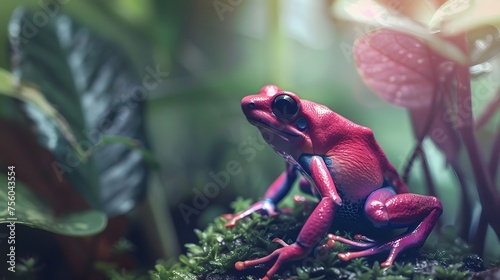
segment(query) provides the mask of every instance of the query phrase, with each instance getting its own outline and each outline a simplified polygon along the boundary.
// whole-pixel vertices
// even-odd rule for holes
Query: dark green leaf
[[[35,195],[32,191],[19,181],[16,181],[15,188],[12,189],[14,195],[8,196],[8,191],[0,191],[0,205],[8,205],[7,203],[13,201],[12,208],[2,207],[3,211],[0,211],[0,223],[8,223],[12,221],[8,218],[15,218],[16,223],[38,228],[59,234],[70,236],[87,236],[95,234],[101,231],[106,227],[107,219],[105,213],[95,210],[91,210],[68,214],[60,217],[55,217],[49,205],[39,196]],[[0,173],[0,182],[7,182],[7,176]]]
[[[31,104],[25,104],[25,110],[34,123],[37,131],[39,143],[54,153],[58,161],[55,165],[60,174],[64,175],[70,183],[94,208],[103,209],[111,216],[129,211],[144,194],[148,168],[140,151],[119,143],[112,143],[95,150],[104,136],[122,137],[132,139],[145,145],[146,141],[143,129],[143,102],[148,93],[127,58],[117,46],[101,39],[71,20],[67,15],[59,14],[51,19],[43,26],[34,23],[33,13],[23,8],[18,8],[14,13],[9,24],[9,33],[13,51],[13,72],[17,78],[28,81],[38,86],[48,101],[54,105],[70,126],[78,146],[73,148],[52,120],[37,107]],[[150,86],[157,82],[167,74],[162,73],[150,79]],[[156,71],[155,67],[151,67],[149,72]]]

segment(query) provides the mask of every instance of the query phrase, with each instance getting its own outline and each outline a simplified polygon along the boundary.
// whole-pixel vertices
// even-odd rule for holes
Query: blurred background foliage
[[[225,0],[206,1],[120,0],[101,1],[60,0],[62,11],[100,36],[121,46],[143,78],[148,67],[166,72],[170,75],[148,94],[146,105],[146,129],[152,151],[159,165],[159,169],[151,173],[146,201],[129,214],[131,221],[128,237],[136,241],[145,266],[151,267],[156,259],[176,257],[183,249],[182,244],[197,241],[193,228],[203,228],[217,216],[230,211],[229,203],[239,196],[258,199],[272,181],[283,170],[284,162],[266,145],[256,144],[250,139],[261,138],[256,128],[247,123],[238,104],[243,96],[255,93],[263,86],[271,83],[296,93],[302,98],[324,104],[344,116],[359,124],[372,128],[379,143],[395,166],[401,171],[415,144],[408,116],[404,110],[385,103],[363,85],[355,69],[351,49],[355,37],[360,35],[360,30],[332,18],[330,10],[331,1],[292,1],[258,0],[249,1]],[[442,155],[430,142],[425,142],[428,158],[438,190],[438,195],[445,206],[441,220],[443,225],[454,227],[460,225],[458,182],[449,170]],[[241,173],[230,177],[229,184],[202,209],[185,220],[180,209],[181,204],[193,207],[193,195],[214,179],[208,174],[224,171],[231,160],[237,162],[242,169]],[[0,68],[10,69],[7,25],[14,9],[20,5],[39,10],[45,1],[33,0],[3,1],[0,5]],[[418,161],[410,177],[409,187],[412,192],[425,193],[425,181]],[[487,252],[492,253],[498,248],[498,241],[489,231]],[[489,146],[492,138],[487,129],[480,141]],[[471,194],[471,199],[476,201],[475,194]]]

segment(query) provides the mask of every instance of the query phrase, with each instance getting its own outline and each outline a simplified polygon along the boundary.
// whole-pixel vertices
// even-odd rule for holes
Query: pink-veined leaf
[[[448,164],[455,162],[461,143],[454,126],[454,120],[447,113],[447,108],[444,101],[444,96],[449,95],[453,89],[452,85],[454,69],[454,63],[446,60],[436,54],[423,42],[407,34],[387,29],[383,29],[368,34],[359,39],[354,46],[354,53],[357,67],[364,82],[370,88],[383,99],[395,105],[406,107],[409,111],[416,138],[423,139],[427,134],[446,156]]]
[[[332,6],[333,16],[339,19],[347,20],[363,24],[367,28],[381,28],[395,30],[423,40],[428,47],[441,56],[464,65],[470,64],[468,57],[454,44],[448,40],[439,36],[438,29],[433,29],[426,25],[436,8],[440,6],[444,0],[435,0],[431,2],[419,1],[411,1],[359,0],[336,0]]]
[[[392,104],[408,108],[423,108],[428,107],[432,104],[434,96],[440,88],[442,82],[439,71],[452,71],[452,65],[448,63],[446,67],[451,69],[441,69],[440,65],[444,62],[444,59],[437,55],[420,40],[407,34],[387,29],[382,29],[367,34],[357,40],[354,46],[354,56],[357,68],[365,84],[383,99]]]

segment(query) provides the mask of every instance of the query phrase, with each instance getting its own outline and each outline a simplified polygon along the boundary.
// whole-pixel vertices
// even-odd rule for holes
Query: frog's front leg
[[[388,241],[380,242],[358,235],[354,238],[365,242],[357,242],[333,235],[329,235],[329,239],[352,245],[350,246],[366,249],[362,251],[342,253],[338,255],[340,259],[346,261],[355,258],[364,257],[386,251],[390,252],[388,257],[385,262],[381,263],[382,267],[391,266],[393,262],[399,253],[411,247],[421,247],[432,230],[442,212],[442,207],[441,203],[437,198],[430,196],[426,196],[410,193],[396,194],[392,188],[387,187],[374,191],[368,198],[365,204],[365,213],[374,226],[380,228],[387,227],[398,228],[409,227],[406,232]]]
[[[268,279],[274,275],[281,265],[286,262],[303,258],[317,245],[326,234],[330,226],[337,208],[342,203],[328,169],[322,157],[318,156],[309,156],[305,157],[301,157],[301,164],[306,170],[304,171],[310,175],[322,198],[302,228],[295,243],[288,245],[278,239],[272,240],[286,246],[285,247],[277,249],[269,255],[259,259],[237,262],[234,266],[239,270],[252,266],[276,259],[272,267],[267,271],[266,275],[263,279]]]
[[[276,206],[286,195],[290,190],[298,175],[297,167],[287,163],[287,168],[270,186],[264,195],[263,199],[257,202],[252,205],[247,209],[239,213],[235,214],[227,214],[222,217],[229,219],[225,226],[231,228],[235,226],[238,221],[244,218],[249,216],[255,212],[268,215],[268,216],[273,217],[279,215],[279,212]]]

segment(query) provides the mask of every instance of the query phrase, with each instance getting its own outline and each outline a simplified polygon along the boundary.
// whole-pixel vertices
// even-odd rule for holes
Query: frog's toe
[[[290,245],[286,243],[286,242],[279,238],[275,238],[271,241],[277,243],[283,246],[284,247],[290,246]]]
[[[284,207],[280,209],[281,213],[288,215],[292,214],[293,213],[293,209],[288,207]],[[279,212],[278,215],[276,216],[279,216]]]
[[[366,257],[386,251],[385,245],[382,246],[373,248],[374,247],[360,251],[357,251],[340,253],[337,255],[340,260],[347,261],[357,258]],[[389,261],[387,259],[384,263]],[[391,262],[390,262],[389,266],[393,263]]]
[[[298,195],[294,195],[293,199],[295,204],[298,204],[303,205],[304,209],[304,211],[309,211],[310,209],[314,209],[315,207],[318,203],[318,201],[316,200],[311,199],[304,196]]]
[[[273,265],[267,272],[263,279],[267,279],[271,278],[284,263],[290,261],[300,259],[306,256],[310,252],[309,248],[300,245],[296,243],[288,245],[285,243],[287,246],[277,249],[270,254],[264,257],[257,259],[253,260],[241,261],[235,263],[235,268],[238,270],[242,270],[246,268],[255,266],[272,260],[277,259]],[[272,240],[278,243],[283,244],[277,240]]]
[[[388,267],[392,265],[397,255],[407,247],[405,246],[402,247],[398,245],[399,240],[395,240],[384,244],[380,246],[373,247],[365,250],[353,252],[347,252],[338,254],[339,259],[346,261],[353,259],[362,257],[366,257],[387,251],[390,251],[389,255],[385,261],[381,263],[381,267]]]
[[[355,239],[358,240],[363,241],[365,242],[361,242],[352,240],[339,236],[337,236],[333,234],[328,234],[328,239],[333,241],[337,241],[341,243],[347,244],[354,247],[359,248],[369,248],[374,247],[377,243],[373,240],[359,234],[355,235]]]
[[[223,219],[230,220],[236,215],[228,213],[226,214],[222,214],[221,216]]]
[[[377,241],[373,239],[371,239],[365,236],[360,234],[356,234],[354,237],[355,240],[358,240],[367,242],[372,243],[376,243]]]
[[[228,228],[234,228],[235,226],[237,221],[232,219],[233,220],[231,220],[225,224],[225,227]]]
[[[399,253],[409,248],[421,246],[421,242],[414,235],[410,234],[405,234],[405,235],[397,237],[390,241],[386,242],[366,243],[372,245],[370,247],[364,250],[360,251],[346,252],[338,254],[339,259],[346,261],[353,259],[362,257],[366,257],[377,254],[389,251],[389,255],[385,261],[381,263],[381,267],[388,267],[392,265]]]

